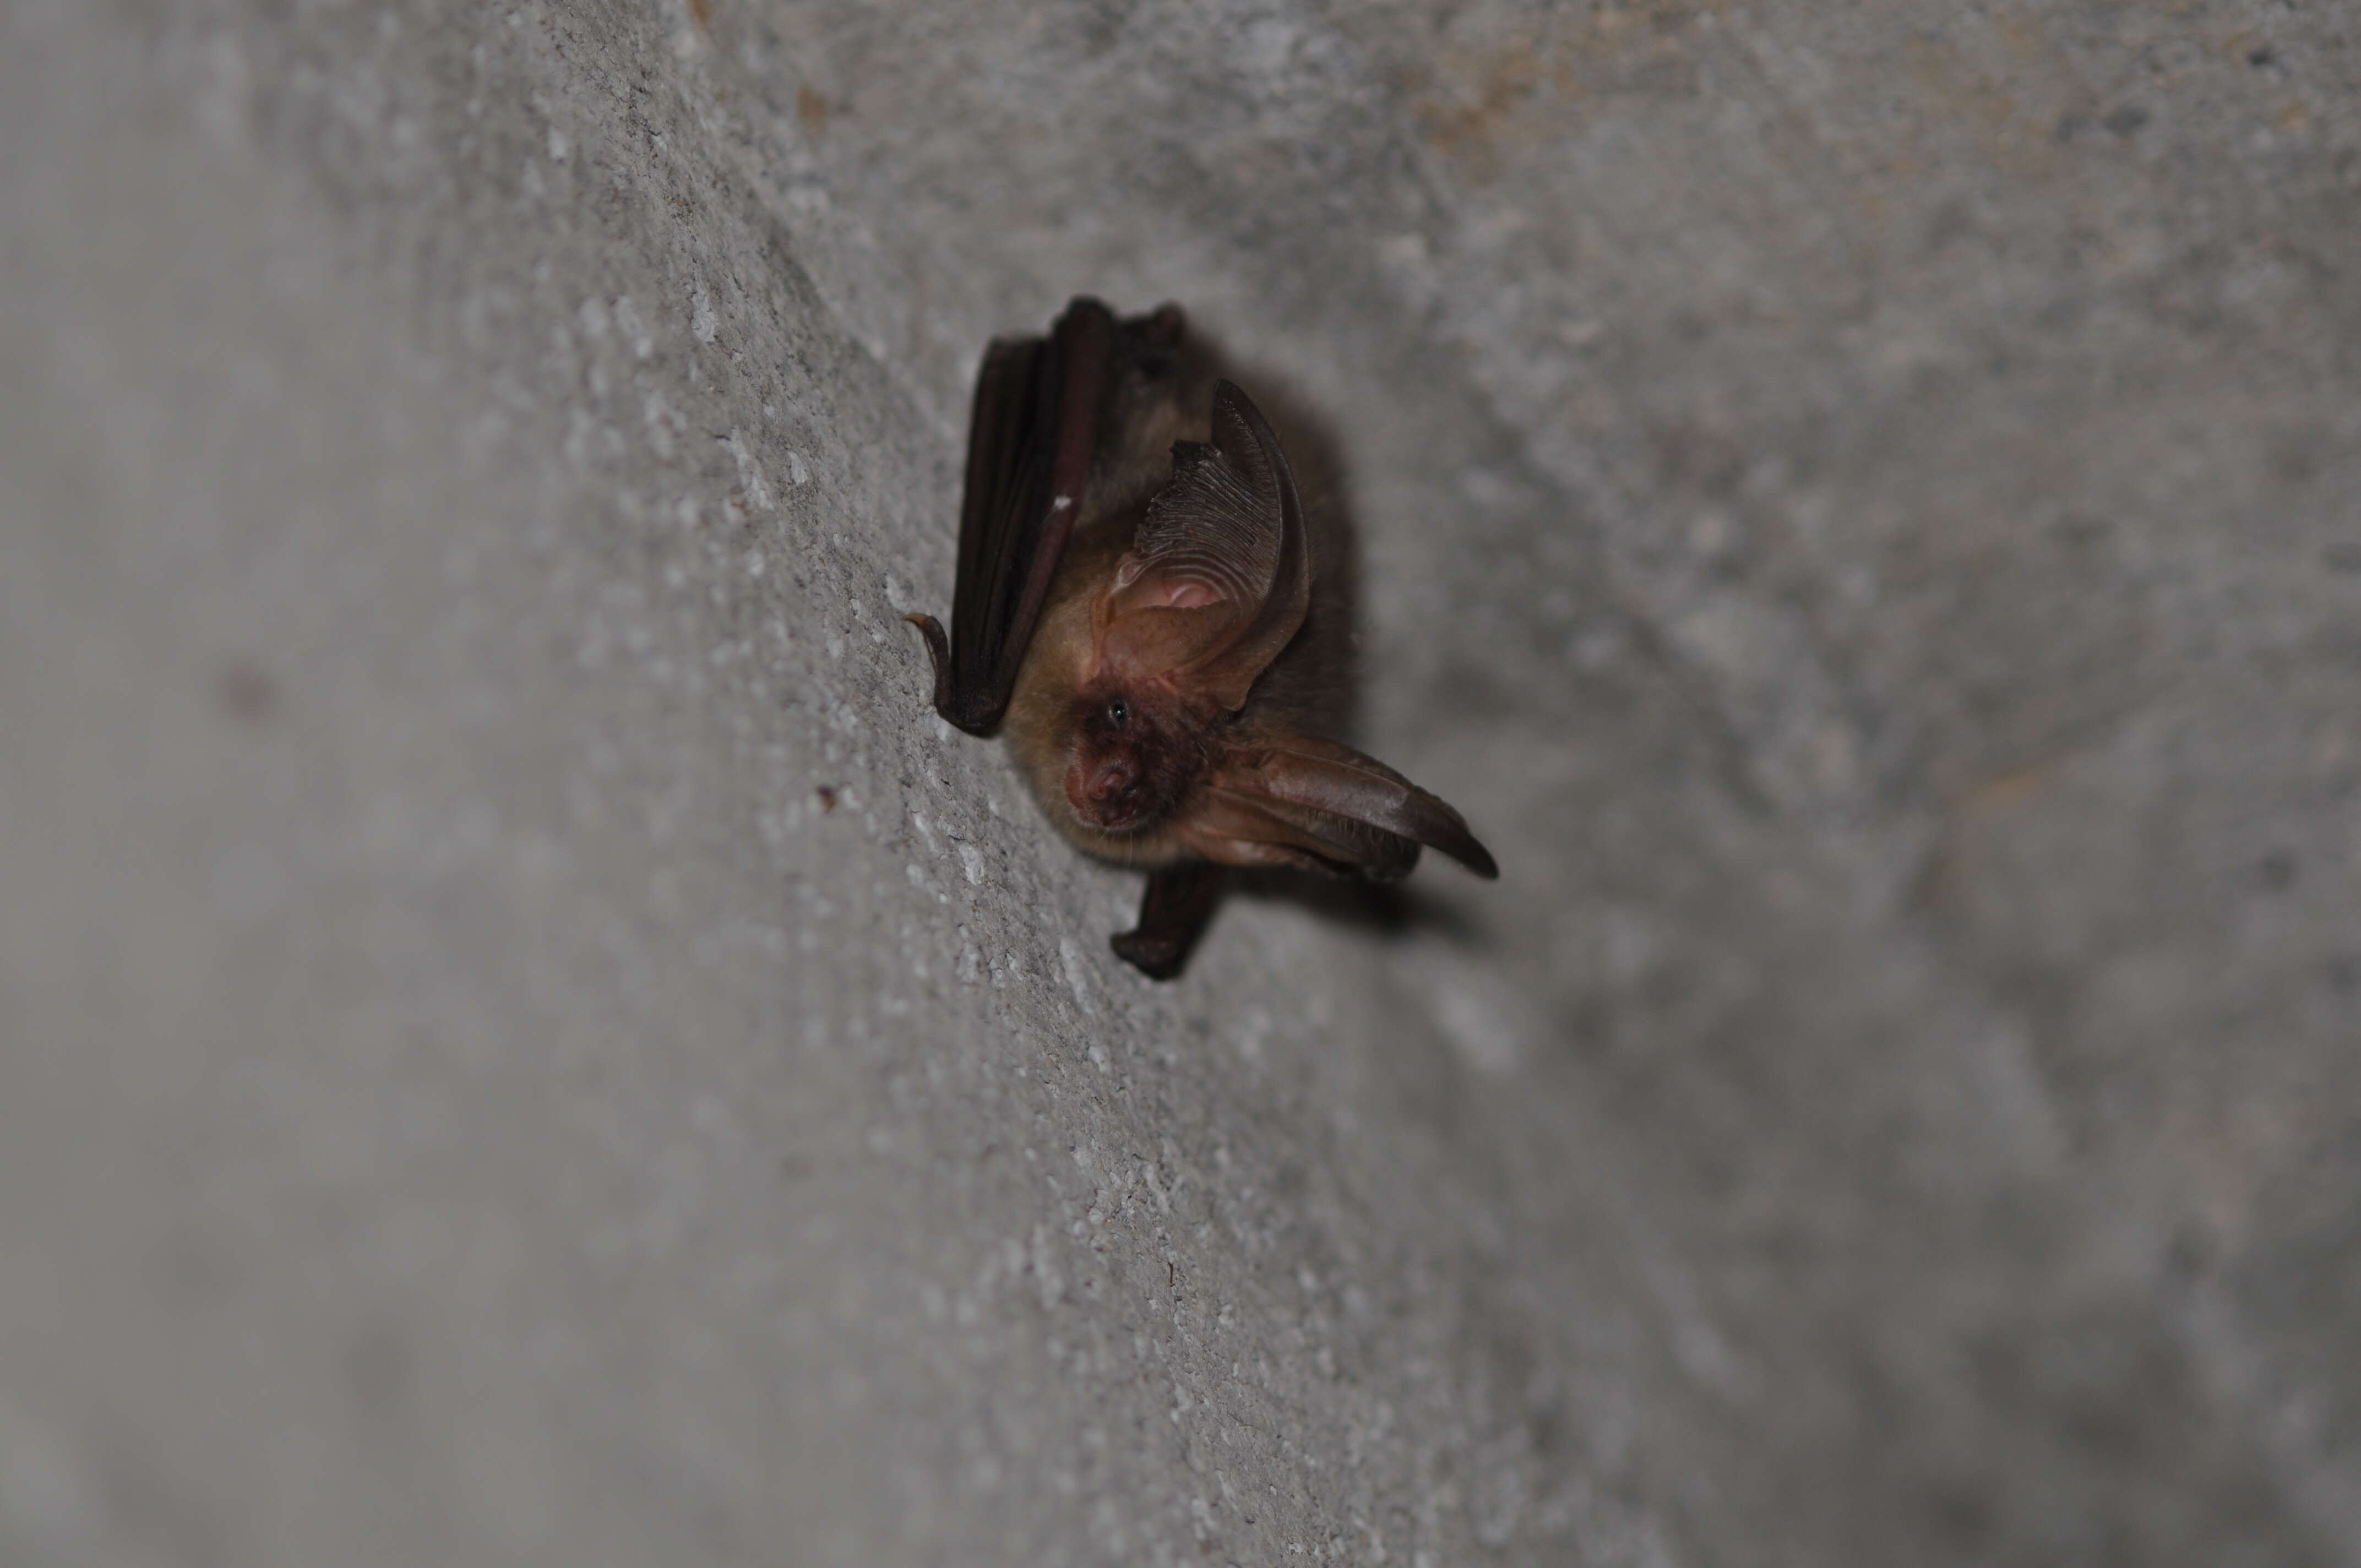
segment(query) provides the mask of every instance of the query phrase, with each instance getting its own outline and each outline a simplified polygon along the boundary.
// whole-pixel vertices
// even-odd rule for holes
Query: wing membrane
[[[937,666],[936,707],[946,720],[972,734],[990,735],[1002,718],[1082,502],[1100,426],[1115,340],[1115,317],[1096,300],[1077,299],[1045,338],[1004,339],[992,345],[979,373],[972,407],[951,627],[949,641],[929,617],[910,617],[926,632]]]

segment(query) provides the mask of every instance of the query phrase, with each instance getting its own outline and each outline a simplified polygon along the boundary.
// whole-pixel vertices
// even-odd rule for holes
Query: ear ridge
[[[1222,380],[1213,391],[1212,444],[1178,443],[1174,450],[1175,477],[1151,499],[1131,551],[1120,565],[1107,607],[1111,630],[1133,617],[1162,610],[1156,620],[1134,622],[1137,656],[1173,680],[1209,694],[1228,712],[1241,708],[1254,683],[1299,630],[1309,609],[1311,571],[1301,503],[1278,439],[1251,401],[1235,384]]]
[[[1264,806],[1291,824],[1301,824],[1303,812],[1313,812],[1440,850],[1487,880],[1498,877],[1497,863],[1455,808],[1384,764],[1341,742],[1305,736],[1287,736],[1246,752],[1214,776],[1215,787],[1265,798],[1285,811]]]
[[[1155,590],[1172,579],[1204,584],[1234,607],[1257,603],[1269,593],[1279,563],[1278,540],[1268,521],[1277,492],[1268,475],[1251,465],[1256,454],[1241,453],[1235,462],[1216,445],[1182,440],[1172,446],[1174,477],[1151,499],[1131,550],[1119,566],[1114,585],[1119,596],[1145,577]]]

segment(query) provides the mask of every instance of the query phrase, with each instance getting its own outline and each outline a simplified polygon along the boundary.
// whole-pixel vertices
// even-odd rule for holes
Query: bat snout
[[[1159,814],[1141,761],[1127,751],[1076,756],[1067,774],[1066,792],[1070,802],[1082,821],[1104,832],[1124,833],[1139,830]]]
[[[1105,762],[1090,770],[1084,794],[1093,804],[1105,806],[1117,801],[1129,793],[1137,781],[1137,770],[1126,760],[1117,759]]]
[[[1067,779],[1067,794],[1080,818],[1102,830],[1120,832],[1137,826],[1142,813],[1139,807],[1139,773],[1136,764],[1126,757],[1078,758]]]

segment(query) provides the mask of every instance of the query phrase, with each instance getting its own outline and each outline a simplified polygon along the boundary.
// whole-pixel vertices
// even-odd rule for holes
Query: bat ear
[[[1291,864],[1391,882],[1414,867],[1422,844],[1441,850],[1487,880],[1498,876],[1497,863],[1454,808],[1383,764],[1340,742],[1289,736],[1265,747],[1241,751],[1213,773],[1180,828],[1192,849],[1208,859],[1233,864]]]
[[[1211,444],[1176,443],[1174,477],[1152,500],[1103,609],[1104,645],[1111,659],[1144,675],[1163,678],[1209,696],[1230,712],[1242,707],[1254,682],[1299,630],[1310,604],[1311,565],[1301,509],[1285,457],[1267,422],[1239,388],[1222,380],[1213,392]]]

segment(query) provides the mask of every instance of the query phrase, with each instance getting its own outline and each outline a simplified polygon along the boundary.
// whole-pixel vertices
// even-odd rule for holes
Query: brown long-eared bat
[[[1138,927],[1113,938],[1114,951],[1154,979],[1177,975],[1213,910],[1226,866],[1292,866],[1384,882],[1405,877],[1429,845],[1489,879],[1498,867],[1455,809],[1381,763],[1329,737],[1344,717],[1350,635],[1335,518],[1307,512],[1277,436],[1245,392],[1194,367],[1177,306],[1122,321],[1096,299],[1077,298],[1043,337],[1000,338],[987,349],[973,398],[950,632],[914,613],[934,660],[936,708],[948,722],[980,737],[1005,729],[1033,793],[1054,825],[1083,850],[1150,872]]]

